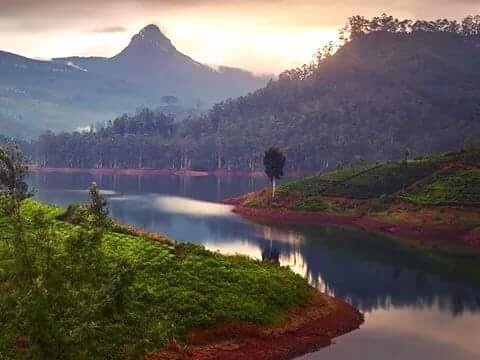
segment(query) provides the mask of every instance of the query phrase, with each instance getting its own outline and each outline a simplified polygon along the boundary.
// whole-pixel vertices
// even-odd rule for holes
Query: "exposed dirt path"
[[[145,360],[282,360],[288,360],[307,353],[314,351],[331,344],[333,338],[357,329],[364,321],[363,315],[348,304],[340,300],[334,299],[318,292],[307,307],[295,307],[289,314],[285,323],[278,327],[264,327],[245,324],[224,323],[212,329],[194,331],[190,336],[185,346],[175,343],[169,344],[164,352],[146,355]]]

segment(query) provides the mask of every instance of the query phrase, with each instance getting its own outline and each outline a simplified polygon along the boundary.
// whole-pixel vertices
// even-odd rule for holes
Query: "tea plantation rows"
[[[386,196],[400,196],[402,199],[420,204],[429,204],[433,205],[446,204],[479,204],[480,188],[478,177],[478,167],[480,163],[480,150],[457,153],[451,153],[409,160],[369,164],[340,169],[317,176],[309,177],[280,187],[279,192],[281,196],[293,194],[303,200],[316,196],[341,197],[356,199],[371,199]]]

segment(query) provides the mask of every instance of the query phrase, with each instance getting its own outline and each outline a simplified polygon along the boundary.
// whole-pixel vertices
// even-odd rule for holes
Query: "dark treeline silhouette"
[[[348,41],[360,36],[374,32],[380,32],[401,33],[406,34],[420,32],[441,32],[452,33],[467,37],[471,37],[480,35],[480,15],[465,17],[460,23],[456,20],[442,19],[438,19],[433,21],[417,20],[412,20],[408,19],[400,20],[384,13],[381,16],[370,19],[358,15],[350,18],[347,25],[340,31],[341,39]]]
[[[179,128],[173,117],[147,109],[143,109],[133,116],[124,115],[108,123],[104,126],[98,126],[86,132],[63,133],[57,134],[47,132],[31,143],[30,152],[35,162],[43,166],[52,166],[82,168],[172,168],[183,167],[175,162],[179,155],[174,140]]]
[[[462,37],[477,40],[480,35],[480,15],[468,16],[461,21],[445,19],[438,19],[433,21],[404,19],[402,20],[384,13],[382,15],[369,19],[359,15],[353,16],[349,18],[346,25],[339,32],[339,40],[344,45],[363,36],[373,33],[387,33],[400,34],[405,36],[420,33],[448,33],[458,35]],[[285,80],[302,80],[313,74],[318,68],[322,61],[332,56],[335,49],[334,43],[330,42],[316,53],[313,61],[300,67],[283,72],[279,77]]]
[[[410,156],[433,152],[456,150],[480,136],[480,16],[467,17],[461,22],[445,20],[429,21],[398,20],[386,14],[369,20],[360,16],[351,17],[341,33],[342,45],[336,52],[333,44],[328,44],[316,54],[312,63],[282,73],[276,81],[270,81],[266,87],[246,96],[221,102],[204,115],[192,116],[179,123],[162,114],[146,110],[132,116],[125,115],[93,131],[82,133],[45,134],[28,146],[32,160],[43,166],[78,167],[191,169],[196,170],[261,170],[264,151],[271,146],[282,147],[287,158],[286,170],[319,170],[345,163],[366,160],[401,159],[408,150]]]

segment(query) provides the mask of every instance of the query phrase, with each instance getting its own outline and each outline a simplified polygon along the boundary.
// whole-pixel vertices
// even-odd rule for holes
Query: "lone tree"
[[[275,196],[276,186],[276,180],[278,180],[284,175],[283,172],[284,166],[286,161],[286,157],[280,149],[276,147],[272,147],[265,152],[264,160],[265,172],[268,177],[272,183],[272,198],[276,197]]]
[[[91,214],[94,216],[96,225],[101,228],[108,225],[108,213],[107,202],[103,195],[100,192],[96,183],[94,181],[91,185],[89,192],[90,196],[90,203],[88,207]]]
[[[10,142],[0,148],[0,196],[2,194],[8,198],[8,202],[11,206],[8,212],[13,212],[19,208],[22,201],[33,196],[33,191],[30,190],[25,180],[28,175],[28,167],[26,164],[26,159],[16,143]]]

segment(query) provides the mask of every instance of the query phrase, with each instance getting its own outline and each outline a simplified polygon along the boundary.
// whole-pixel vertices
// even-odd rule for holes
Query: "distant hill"
[[[144,90],[148,102],[157,99],[166,94],[174,95],[182,99],[188,104],[193,104],[199,100],[207,104],[212,104],[226,98],[240,96],[265,85],[267,79],[257,77],[246,71],[233,68],[221,67],[217,70],[196,61],[177,50],[170,40],[160,30],[156,25],[148,25],[132,38],[129,45],[118,54],[110,58],[95,57],[91,58],[74,57],[68,58],[59,58],[52,60],[58,63],[67,64],[110,79],[125,80]]]
[[[73,129],[77,126],[87,124],[100,119],[107,114],[111,116],[123,107],[112,105],[121,99],[126,103],[132,105],[137,102],[127,101],[132,98],[130,89],[125,82],[104,79],[66,65],[44,61],[39,61],[0,51],[0,122],[2,126],[1,133],[7,132],[12,135],[32,135],[45,128],[64,129]],[[8,127],[2,127],[8,122]]]
[[[330,46],[320,52],[315,63],[283,72],[277,81],[270,81],[267,86],[251,94],[217,104],[206,115],[193,117],[173,127],[166,137],[157,138],[155,133],[142,132],[129,137],[127,148],[118,147],[118,152],[109,152],[110,162],[120,167],[138,167],[138,154],[142,154],[142,166],[189,168],[199,170],[227,169],[258,170],[263,168],[262,162],[265,149],[272,145],[280,146],[286,153],[288,170],[321,170],[334,168],[340,163],[353,163],[369,160],[401,159],[407,153],[413,156],[428,153],[456,150],[479,142],[480,136],[480,22],[472,22],[467,18],[460,24],[443,20],[434,22],[399,20],[384,15],[371,21],[357,16],[350,19],[346,33],[347,41],[334,54]],[[109,139],[90,134],[89,141],[93,141],[106,152],[110,145]],[[52,155],[52,165],[61,165],[65,161],[58,158],[57,152],[40,155],[43,160]],[[96,166],[103,161],[96,153],[88,155],[89,163]],[[119,142],[125,142],[124,134],[113,131]],[[75,154],[64,154],[70,159],[82,156]],[[146,119],[129,118],[135,123]],[[77,163],[86,163],[81,159],[77,159]]]
[[[78,57],[55,59],[51,61],[39,61],[0,51],[0,124],[6,123],[7,119],[16,124],[15,129],[5,128],[0,131],[14,135],[31,136],[45,129],[60,130],[73,130],[100,121],[104,122],[118,114],[133,111],[137,108],[148,105],[153,107],[161,105],[163,96],[170,95],[178,97],[180,107],[193,108],[199,105],[205,108],[216,102],[231,97],[242,95],[265,85],[266,79],[238,69],[221,68],[217,70],[201,64],[177,51],[169,39],[154,25],[149,25],[133,37],[128,47],[112,58],[93,57],[89,58]]]
[[[321,211],[320,203],[322,198],[343,198],[363,200],[372,199],[383,197],[398,198],[418,205],[439,206],[452,206],[459,205],[480,207],[480,150],[470,150],[462,152],[438,154],[407,160],[370,163],[361,164],[349,167],[344,167],[315,176],[305,178],[280,187],[278,196],[289,200],[296,199],[297,210]]]
[[[396,33],[376,32],[361,36],[344,45],[334,54],[311,66],[286,72],[276,81],[251,95],[216,105],[210,114],[209,120],[216,131],[216,138],[222,141],[221,153],[231,165],[239,161],[244,168],[249,160],[260,164],[264,149],[271,145],[281,146],[286,152],[290,168],[319,169],[335,166],[338,161],[351,162],[359,158],[375,160],[401,158],[405,153],[420,154],[459,149],[467,142],[480,137],[480,40],[478,36],[470,38],[457,34],[440,32]],[[250,155],[245,160],[241,158],[247,151]]]
[[[408,160],[367,163],[342,168],[282,185],[278,188],[274,199],[270,187],[229,201],[236,206],[236,212],[258,219],[301,221],[309,221],[318,224],[346,224],[385,233],[408,240],[421,240],[423,245],[427,243],[435,247],[444,242],[457,245],[480,246],[480,217],[478,216],[480,207],[480,150],[471,150],[454,153],[437,154]]]

